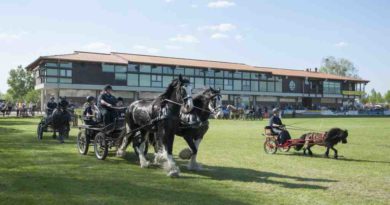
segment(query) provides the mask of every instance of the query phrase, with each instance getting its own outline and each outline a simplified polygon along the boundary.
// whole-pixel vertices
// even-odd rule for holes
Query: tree
[[[341,76],[351,77],[355,78],[359,78],[358,74],[358,70],[351,61],[347,60],[348,59],[342,58],[336,59],[336,58],[332,56],[328,56],[330,57],[323,58],[321,67],[320,68],[320,72],[338,75]]]
[[[27,102],[32,102],[36,104],[36,102],[37,104],[40,98],[40,91],[36,90],[31,90],[24,96],[24,100]]]
[[[374,104],[378,103],[377,102],[377,93],[374,88],[373,90],[372,88],[371,93],[368,97],[369,101],[370,102]]]
[[[390,90],[388,90],[386,94],[384,96],[385,101],[390,104]]]
[[[367,104],[369,101],[369,96],[365,91],[361,96],[360,102],[363,104]]]
[[[13,100],[20,100],[30,91],[34,89],[35,81],[34,77],[32,73],[26,70],[21,66],[17,66],[19,67],[15,69],[12,69],[9,73],[9,77],[7,81],[9,88],[7,92],[7,93],[11,95]]]

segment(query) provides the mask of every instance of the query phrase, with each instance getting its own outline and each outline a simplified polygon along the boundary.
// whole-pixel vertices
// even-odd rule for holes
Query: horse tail
[[[297,151],[299,151],[303,148],[304,144],[299,144],[297,145],[293,148]],[[303,134],[300,138],[300,139],[305,140],[306,136],[306,134]]]

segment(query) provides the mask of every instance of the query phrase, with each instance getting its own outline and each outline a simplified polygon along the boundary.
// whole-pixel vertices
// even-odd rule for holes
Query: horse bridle
[[[213,94],[210,98],[210,100],[215,100],[216,97],[222,98],[222,95],[219,93],[215,93],[217,94]],[[210,113],[216,113],[216,109],[217,110],[223,106],[221,105],[215,107],[211,109],[210,109],[210,105],[209,107],[210,111],[212,112]],[[213,103],[215,103],[214,101]]]

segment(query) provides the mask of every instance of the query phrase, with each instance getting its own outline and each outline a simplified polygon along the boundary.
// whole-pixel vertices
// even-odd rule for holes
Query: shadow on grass
[[[281,181],[277,179],[281,180],[285,179],[294,180],[297,182],[317,182],[324,183],[339,182],[336,180],[329,179],[311,178],[291,176],[269,172],[258,171],[256,170],[244,168],[227,167],[211,166],[204,166],[205,170],[197,172],[189,172],[191,173],[207,177],[214,180],[223,181],[227,180],[231,181],[246,182],[252,182],[276,185],[279,185],[286,188],[297,189],[320,189],[325,190],[329,187],[319,185],[315,185],[302,183],[293,183]],[[188,172],[184,168],[182,172]]]
[[[325,155],[321,154],[313,154],[312,156],[306,155],[302,155],[304,154],[300,153],[294,152],[296,153],[276,153],[276,155],[280,155],[294,157],[303,157],[321,159],[332,160],[332,159],[340,161],[354,162],[373,163],[379,163],[390,164],[390,161],[384,161],[370,160],[358,159],[346,158],[340,155],[338,159],[334,159],[332,154],[329,155],[329,157],[325,157]]]
[[[113,178],[110,176],[105,178],[96,174],[88,177],[78,176],[67,176],[60,174],[54,175],[43,175],[46,173],[16,173],[4,175],[8,179],[8,183],[0,182],[0,190],[8,197],[1,199],[5,204],[9,203],[16,204],[42,203],[53,204],[88,204],[188,204],[234,204],[243,205],[248,203],[228,198],[223,195],[219,195],[205,185],[190,183],[183,184],[177,181],[172,181],[168,183],[161,182],[149,184],[139,179],[134,181],[130,178]],[[159,177],[149,173],[149,177],[158,179]],[[171,185],[177,183],[175,187]]]

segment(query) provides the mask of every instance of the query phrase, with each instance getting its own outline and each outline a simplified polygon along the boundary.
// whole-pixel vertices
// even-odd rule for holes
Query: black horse
[[[303,148],[304,152],[304,156],[305,155],[307,150],[311,156],[312,154],[311,147],[315,145],[325,146],[327,149],[325,153],[325,157],[329,157],[329,151],[331,148],[334,152],[334,158],[338,159],[338,153],[334,146],[341,142],[344,144],[348,143],[347,142],[348,132],[347,130],[343,130],[339,128],[333,128],[328,131],[329,132],[321,133],[307,133],[301,136],[300,140],[301,139],[305,140],[305,144],[297,146],[294,148],[298,151]]]
[[[41,120],[41,121],[38,126],[38,139],[42,139],[43,132],[46,131],[49,126],[51,126],[53,130],[53,138],[57,138],[56,133],[57,131],[59,134],[59,140],[62,144],[64,142],[64,138],[68,138],[69,133],[70,129],[69,123],[71,119],[71,115],[69,111],[68,110],[68,106],[69,104],[65,97],[61,97],[57,107],[55,110],[50,113],[48,113],[48,116]]]
[[[190,170],[197,170],[201,169],[200,165],[196,161],[199,145],[208,130],[209,126],[208,120],[211,114],[216,115],[222,107],[220,90],[214,90],[213,88],[209,88],[201,93],[193,97],[194,107],[190,113],[181,113],[180,117],[181,119],[181,124],[179,128],[175,134],[184,138],[188,145],[191,151],[191,157],[189,163],[187,167]],[[154,143],[155,151],[158,151],[155,154],[155,164],[159,164],[166,159],[164,159],[164,149],[158,148],[156,143]]]
[[[147,145],[147,140],[149,137],[149,133],[157,133],[157,142],[167,151],[166,156],[168,163],[167,167],[169,176],[178,176],[179,172],[179,169],[174,162],[172,154],[174,138],[174,134],[179,126],[180,124],[179,114],[182,112],[187,112],[191,111],[193,104],[192,95],[191,97],[192,87],[188,79],[183,79],[181,74],[178,79],[174,79],[163,94],[153,100],[139,100],[132,103],[128,108],[125,115],[126,123],[126,132],[123,137],[121,145],[116,154],[123,157],[126,147],[133,140],[133,146],[139,157],[141,167],[148,167],[149,163],[145,156]]]

